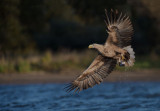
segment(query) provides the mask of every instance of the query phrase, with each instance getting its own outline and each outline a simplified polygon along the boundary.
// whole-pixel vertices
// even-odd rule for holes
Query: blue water
[[[125,82],[123,83],[104,83],[79,93],[80,94],[67,94],[63,89],[65,85],[66,84],[39,84],[19,85],[0,85],[0,111],[160,111],[160,82],[138,82],[136,83],[132,82],[132,83]]]

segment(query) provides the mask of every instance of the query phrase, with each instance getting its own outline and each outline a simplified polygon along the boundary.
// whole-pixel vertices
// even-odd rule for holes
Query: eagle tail
[[[126,63],[125,61],[125,66],[129,66],[129,67],[134,65],[135,59],[135,52],[134,52],[132,47],[131,46],[128,46],[123,48],[124,49],[128,52],[130,57],[129,58],[127,61]]]

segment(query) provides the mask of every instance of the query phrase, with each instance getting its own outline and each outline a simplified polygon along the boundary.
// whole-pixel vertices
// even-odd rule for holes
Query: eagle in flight
[[[131,41],[133,33],[133,29],[129,16],[123,15],[125,14],[119,13],[117,10],[113,11],[112,9],[110,13],[108,13],[106,9],[105,11],[106,17],[105,21],[107,28],[106,30],[108,34],[108,37],[106,41],[103,45],[101,44],[93,44],[89,45],[89,49],[90,48],[97,50],[99,54],[98,55],[87,69],[72,82],[64,88],[68,92],[74,90],[74,92],[78,92],[88,88],[92,87],[97,84],[100,84],[106,76],[107,76],[112,72],[116,65],[117,64],[120,66],[126,67],[130,67],[134,65],[135,59],[134,52],[131,46]]]

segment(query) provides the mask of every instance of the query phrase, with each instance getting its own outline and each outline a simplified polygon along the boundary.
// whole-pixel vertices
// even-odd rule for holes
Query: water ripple
[[[0,85],[0,111],[54,111],[89,111],[118,111],[122,110],[127,111],[159,111],[160,109],[160,83],[158,82],[146,82],[144,83],[141,82],[137,83],[105,83],[94,87],[82,92],[78,94],[69,94],[63,91],[64,84],[41,84],[19,85]]]

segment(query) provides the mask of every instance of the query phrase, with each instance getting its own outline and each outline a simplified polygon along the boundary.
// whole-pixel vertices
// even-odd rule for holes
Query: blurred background
[[[160,69],[160,14],[159,12],[160,8],[160,4],[159,0],[100,0],[99,1],[95,0],[0,0],[0,74],[21,73],[40,72],[55,73],[59,73],[68,71],[81,71],[86,68],[97,54],[96,52],[87,49],[88,45],[92,43],[96,43],[103,44],[107,38],[107,34],[105,30],[106,27],[104,21],[105,16],[104,9],[110,10],[113,9],[117,9],[121,12],[126,13],[130,16],[134,29],[134,35],[132,43],[133,48],[136,53],[136,61],[135,66],[129,70],[144,69]],[[121,68],[117,68],[117,70],[121,70]]]
[[[160,111],[160,81],[160,55],[160,0],[0,0],[0,111],[54,111],[79,111],[83,110],[88,111],[107,111],[119,111],[123,110],[128,111]],[[110,10],[113,9],[117,9],[121,12],[126,13],[130,18],[132,22],[134,30],[132,45],[136,54],[136,61],[134,66],[130,68],[124,68],[118,67],[105,79],[103,83],[92,88],[90,88],[78,94],[68,94],[62,89],[66,86],[65,82],[71,82],[86,69],[97,55],[96,51],[88,49],[88,45],[94,43],[103,44],[106,40],[108,35],[105,30],[106,27],[104,22],[105,14],[104,9]]]

